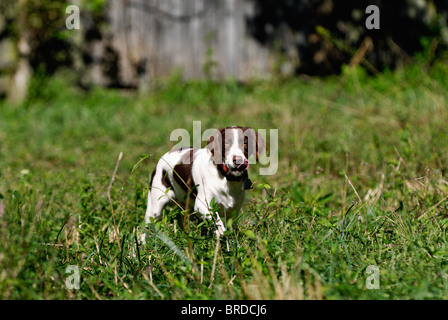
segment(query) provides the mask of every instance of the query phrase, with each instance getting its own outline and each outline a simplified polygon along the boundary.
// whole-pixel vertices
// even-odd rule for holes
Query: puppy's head
[[[212,158],[216,164],[223,164],[227,169],[226,171],[233,176],[238,177],[242,175],[249,167],[249,158],[253,155],[256,161],[258,161],[260,156],[265,150],[265,140],[255,130],[249,127],[244,127],[234,126],[220,129],[213,135],[209,139],[207,143],[207,148],[211,153]]]

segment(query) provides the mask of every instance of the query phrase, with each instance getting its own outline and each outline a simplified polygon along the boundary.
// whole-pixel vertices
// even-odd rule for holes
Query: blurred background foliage
[[[101,27],[105,0],[82,1],[78,0],[72,1],[30,0],[5,0],[0,3],[0,97],[9,97],[13,100],[22,100],[26,94],[26,90],[30,76],[36,73],[47,76],[51,76],[58,70],[62,68],[70,69],[80,77],[83,70],[81,62],[83,46],[93,37],[97,28]],[[66,9],[69,4],[79,5],[82,9],[81,15],[85,16],[84,21],[87,28],[80,34],[67,29],[65,23],[68,16]],[[24,89],[15,87],[23,85],[16,81],[24,81]]]
[[[284,1],[266,0],[257,0],[257,14],[249,21],[253,36],[260,42],[280,49],[288,59],[297,61],[296,72],[317,75],[325,75],[339,73],[343,64],[348,64],[358,48],[361,48],[364,41],[367,45],[365,56],[370,66],[371,71],[397,68],[410,61],[417,52],[427,52],[434,58],[439,57],[446,49],[448,42],[447,18],[448,14],[448,1],[416,0],[383,1],[375,0],[349,0],[345,1],[329,0]],[[364,24],[368,15],[364,12],[369,5],[377,5],[380,11],[380,29],[368,30]]]
[[[386,69],[397,69],[408,63],[412,63],[417,55],[424,55],[429,62],[444,57],[448,42],[448,0],[400,0],[396,1],[362,0],[339,1],[335,0],[244,0],[254,5],[254,14],[245,16],[245,23],[249,34],[259,45],[267,48],[276,57],[272,74],[286,74],[291,77],[300,74],[325,76],[340,73],[344,64],[361,64],[372,74]],[[25,96],[29,78],[36,73],[51,75],[61,68],[69,68],[76,84],[82,87],[87,87],[96,81],[88,78],[86,71],[97,62],[92,52],[91,42],[105,40],[110,21],[106,11],[111,1],[101,0],[87,1],[83,0],[67,1],[33,0],[5,0],[0,3],[0,96],[21,101]],[[122,86],[117,79],[120,72],[120,55],[106,44],[101,62],[109,81],[95,84]],[[78,5],[81,9],[82,29],[77,33],[65,28],[66,7],[71,4]],[[373,4],[380,8],[380,30],[368,30],[365,26],[365,21],[368,16],[365,12],[366,7]]]

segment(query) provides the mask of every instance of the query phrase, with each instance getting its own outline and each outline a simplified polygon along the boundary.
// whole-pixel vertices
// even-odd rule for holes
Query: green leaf
[[[246,236],[253,240],[257,239],[256,238],[256,236],[254,232],[250,230],[246,230],[244,233]]]

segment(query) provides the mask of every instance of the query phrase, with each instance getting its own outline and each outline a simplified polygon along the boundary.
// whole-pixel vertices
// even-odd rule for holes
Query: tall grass
[[[156,85],[154,90],[146,94],[97,89],[84,93],[70,87],[61,75],[52,79],[34,79],[29,100],[20,106],[0,104],[0,297],[4,299],[406,299],[446,299],[448,245],[447,240],[448,170],[448,86],[446,65],[436,64],[428,69],[417,66],[368,78],[362,69],[345,69],[341,76],[328,79],[293,79],[285,81],[253,81],[244,85],[233,82],[219,84],[207,81],[185,83],[176,77]],[[192,121],[200,120],[203,129],[237,125],[279,130],[279,168],[274,176],[261,176],[253,166],[250,175],[257,188],[250,190],[241,216],[229,225],[226,236],[217,240],[207,221],[192,221],[188,230],[181,227],[185,212],[177,207],[165,210],[164,218],[150,228],[143,225],[149,176],[159,156],[177,142],[168,141],[171,131],[179,127],[192,131]],[[80,290],[68,290],[65,285],[68,265],[77,265],[81,271]],[[380,270],[380,290],[368,290],[366,268],[375,264]],[[147,245],[141,245],[138,241],[143,232],[147,233]]]

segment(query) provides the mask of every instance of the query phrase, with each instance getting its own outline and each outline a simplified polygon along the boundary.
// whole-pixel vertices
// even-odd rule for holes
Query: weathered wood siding
[[[107,7],[107,14],[109,21],[109,34],[112,48],[118,53],[120,83],[136,85],[150,81],[152,77],[168,76],[178,69],[188,79],[205,77],[204,66],[212,64],[211,75],[217,78],[234,78],[240,80],[256,77],[268,76],[271,70],[272,59],[268,50],[260,45],[248,35],[246,20],[254,12],[254,3],[249,0],[109,0]]]

